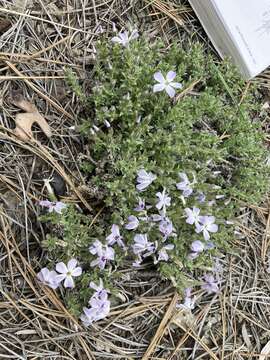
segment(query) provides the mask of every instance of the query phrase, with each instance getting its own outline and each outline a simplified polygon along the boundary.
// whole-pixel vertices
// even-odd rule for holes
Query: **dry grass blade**
[[[178,295],[176,292],[173,297],[169,306],[163,317],[161,322],[149,346],[142,359],[142,360],[146,360],[149,359],[153,352],[154,352],[155,348],[159,343],[162,338],[164,333],[169,325],[175,309],[176,304],[178,300]]]

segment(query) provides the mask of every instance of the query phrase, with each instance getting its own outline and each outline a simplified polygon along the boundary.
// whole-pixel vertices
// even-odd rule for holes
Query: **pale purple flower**
[[[150,172],[148,173],[143,169],[142,169],[137,172],[138,177],[137,178],[137,183],[136,187],[139,191],[143,191],[145,189],[155,180],[156,180],[157,176],[154,174]]]
[[[177,305],[178,308],[182,308],[186,310],[193,310],[195,307],[195,302],[196,298],[191,296],[191,288],[186,288],[184,294],[184,303],[182,304]]]
[[[115,253],[113,248],[107,245],[103,245],[99,240],[96,240],[89,248],[89,252],[94,255],[97,255],[97,259],[93,260],[90,264],[91,268],[92,267],[98,266],[102,271],[105,267],[107,262],[115,259],[114,258]]]
[[[201,241],[197,240],[195,241],[193,241],[191,245],[191,250],[194,252],[200,253],[203,252],[203,251],[205,247],[203,243]]]
[[[144,210],[145,210],[145,200],[140,198],[139,199],[138,205],[134,208],[134,211],[140,212]]]
[[[108,315],[109,315],[110,309],[110,301],[108,300],[108,296],[107,292],[104,290],[100,292],[98,293],[100,294],[95,293],[91,298],[89,302],[90,307],[88,308],[84,307],[83,309],[83,313],[80,318],[83,322],[85,326],[88,326],[97,321],[103,319]]]
[[[164,237],[164,239],[166,239],[170,236],[175,236],[175,235],[173,231],[175,230],[171,221],[167,218],[166,218],[160,222],[159,226],[159,230],[162,234]]]
[[[144,257],[146,257],[154,253],[154,252],[156,248],[155,244],[153,242],[149,242],[148,239],[147,234],[136,234],[134,238],[134,243],[132,246],[133,251],[135,255],[141,255]]]
[[[183,191],[183,196],[185,197],[189,197],[193,192],[192,184],[190,182],[186,174],[187,173],[179,173],[179,176],[182,181],[176,184],[177,189]]]
[[[166,208],[166,206],[170,206],[171,204],[171,197],[169,197],[166,193],[166,189],[163,189],[162,193],[160,192],[156,193],[156,195],[159,199],[158,203],[156,204],[156,208],[159,210],[163,209],[161,208]]]
[[[73,258],[74,259],[69,260],[66,266],[63,262],[61,262],[56,264],[56,271],[61,274],[57,276],[57,280],[61,281],[64,280],[64,287],[67,288],[74,288],[75,284],[73,278],[73,277],[77,277],[81,275],[82,273],[82,268],[78,266],[77,268],[77,264],[78,262],[77,260]]]
[[[191,225],[196,224],[194,225],[198,224],[201,217],[199,216],[200,212],[200,209],[195,207],[192,208],[194,209],[187,208],[183,211],[185,211],[187,217],[186,222],[187,223]]]
[[[218,226],[219,225],[215,224],[215,217],[213,216],[200,216],[199,219],[200,224],[198,223],[196,223],[196,232],[198,233],[203,232],[204,239],[207,241],[210,239],[210,234],[208,233],[216,233],[218,230]]]
[[[117,43],[125,47],[126,47],[129,45],[130,41],[137,39],[139,35],[137,30],[133,30],[130,35],[128,31],[119,32],[118,35],[118,36],[113,37],[111,40],[112,42]]]
[[[159,222],[165,219],[164,214],[152,214],[151,216],[151,220],[154,222]]]
[[[132,230],[136,229],[139,225],[139,221],[137,217],[132,215],[128,217],[128,221],[129,221],[125,226],[126,229],[128,230]]]
[[[197,200],[200,202],[198,203],[202,203],[205,202],[206,198],[205,194],[201,192],[199,192],[197,198]]]
[[[61,214],[63,209],[64,209],[68,206],[62,202],[52,202],[48,200],[43,200],[39,202],[39,204],[40,206],[48,208],[49,213],[53,212],[54,211],[58,213],[59,214]]]
[[[215,248],[215,244],[214,243],[209,241],[209,243],[208,241],[205,245],[205,249],[207,250],[210,250]]]
[[[195,241],[193,241],[190,248],[191,248],[192,252],[188,255],[188,259],[190,260],[194,260],[196,258],[204,251],[205,247],[203,243],[201,241],[197,240]]]
[[[97,285],[93,282],[91,281],[89,285],[89,287],[96,291],[96,293],[94,293],[99,295],[104,289],[105,291],[103,281],[100,277],[99,281],[99,285]]]
[[[43,267],[37,275],[38,280],[43,284],[53,289],[55,289],[59,286],[59,282],[57,278],[57,274],[58,275],[55,271],[50,271],[49,269],[45,267],[44,269]]]
[[[213,275],[209,274],[206,274],[204,277],[204,284],[200,287],[204,290],[207,291],[208,294],[215,293],[217,293],[219,290],[218,284]]]
[[[164,90],[165,90],[168,95],[172,98],[174,97],[176,92],[175,89],[181,89],[183,84],[173,81],[177,74],[173,71],[169,71],[166,76],[166,78],[164,78],[163,74],[159,71],[154,74],[154,78],[158,83],[154,85],[153,90],[154,94],[156,92],[160,92]]]
[[[111,234],[106,238],[108,245],[114,245],[116,242],[120,247],[125,248],[125,247],[122,236],[120,234],[120,230],[118,225],[114,224],[113,223],[111,230]]]
[[[157,262],[162,261],[168,262],[167,261],[169,260],[169,256],[167,252],[168,251],[170,251],[174,249],[174,245],[172,244],[168,244],[166,245],[159,250],[158,255],[158,257]]]

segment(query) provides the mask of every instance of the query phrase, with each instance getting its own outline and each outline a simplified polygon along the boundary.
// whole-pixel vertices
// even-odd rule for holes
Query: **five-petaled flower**
[[[191,225],[195,224],[196,226],[199,222],[200,218],[199,213],[200,215],[200,209],[196,207],[193,207],[192,211],[190,208],[186,208],[185,211],[187,217],[186,222],[187,223]]]
[[[99,281],[99,285],[97,285],[93,282],[91,281],[89,285],[89,287],[93,289],[94,291],[95,289],[95,292],[93,296],[96,297],[101,297],[104,292],[108,293],[108,289],[107,291],[104,287],[103,281],[100,277]]]
[[[165,90],[168,95],[172,98],[174,97],[176,92],[175,89],[180,89],[182,88],[182,84],[174,81],[176,74],[174,71],[169,71],[166,76],[166,79],[160,71],[159,71],[154,74],[154,78],[158,83],[154,85],[153,90],[153,92],[160,92],[164,90]]]
[[[128,221],[129,221],[125,226],[126,229],[128,230],[132,230],[136,229],[139,225],[139,221],[137,217],[133,215],[132,215],[128,217]]]
[[[167,252],[168,251],[170,251],[174,249],[174,245],[172,244],[168,244],[164,246],[158,251],[158,258],[156,262],[163,261],[167,262],[169,260],[169,256]]]
[[[203,232],[204,239],[207,241],[210,239],[210,234],[208,233],[216,233],[218,230],[218,226],[219,225],[215,224],[215,217],[213,216],[199,216],[199,224],[197,221],[196,226],[196,232],[198,233]]]
[[[134,243],[132,246],[133,251],[135,255],[141,255],[144,257],[145,257],[149,256],[155,252],[156,248],[155,244],[152,242],[150,242],[149,243],[147,234],[136,234],[134,238]]]
[[[134,209],[134,211],[140,212],[144,210],[145,210],[145,200],[140,198],[139,199],[138,204]]]
[[[192,260],[196,258],[204,251],[205,247],[205,246],[200,240],[196,240],[192,242],[191,247],[190,247],[192,252],[188,255],[188,259]]]
[[[127,47],[131,41],[137,39],[139,35],[137,30],[132,30],[132,31],[129,36],[129,32],[125,30],[126,31],[119,32],[117,36],[114,36],[111,40],[112,42],[117,43],[125,47]]]
[[[91,268],[92,267],[98,266],[102,271],[105,267],[107,262],[113,260],[114,260],[115,253],[113,248],[107,245],[103,245],[99,240],[96,240],[89,248],[89,252],[93,255],[97,255],[97,259],[93,260],[90,264]]]
[[[120,234],[120,230],[118,225],[114,224],[113,223],[111,230],[111,234],[106,238],[108,245],[114,245],[116,242],[120,247],[125,248],[125,247],[122,236]]]
[[[158,203],[156,204],[156,208],[159,210],[167,208],[165,207],[171,205],[171,197],[169,197],[166,193],[166,189],[163,189],[162,193],[160,192],[156,193],[156,195],[159,199]]]
[[[159,229],[163,236],[165,241],[168,237],[172,236],[175,236],[175,233],[173,231],[175,230],[172,223],[168,218],[164,218],[160,223],[159,225]]]
[[[48,208],[48,210],[50,213],[54,211],[55,212],[59,214],[61,214],[63,210],[64,209],[68,206],[62,202],[52,202],[48,200],[41,200],[39,203],[40,206]]]
[[[78,266],[77,268],[77,264],[79,262],[75,259],[72,259],[68,261],[67,265],[66,265],[62,262],[56,264],[56,271],[61,274],[59,274],[56,278],[60,283],[63,279],[64,281],[64,287],[67,288],[74,288],[75,284],[73,278],[73,277],[77,277],[81,275],[82,273],[82,268]]]
[[[191,250],[194,252],[200,253],[203,252],[203,251],[205,247],[203,243],[199,240],[196,240],[192,242],[191,246]]]
[[[204,282],[201,287],[203,290],[207,291],[208,294],[215,293],[217,293],[219,290],[218,284],[213,275],[209,274],[206,274],[204,277]]]
[[[146,189],[155,179],[156,181],[157,176],[154,174],[150,172],[147,172],[143,169],[142,169],[137,172],[137,182],[138,184],[136,186],[137,190],[142,191]]]
[[[183,196],[185,197],[189,197],[193,192],[192,184],[189,180],[186,174],[187,173],[179,173],[179,176],[182,181],[176,184],[177,189],[183,191]]]
[[[43,284],[53,289],[56,289],[59,285],[59,279],[58,281],[57,276],[58,274],[54,271],[50,271],[49,269],[45,267],[44,269],[43,267],[37,275],[38,280]]]

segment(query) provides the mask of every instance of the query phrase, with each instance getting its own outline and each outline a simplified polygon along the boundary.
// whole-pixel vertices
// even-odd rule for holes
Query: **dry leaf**
[[[15,105],[26,112],[22,113],[16,115],[15,119],[16,127],[13,132],[17,137],[24,141],[30,140],[33,136],[32,130],[32,124],[37,123],[48,138],[52,136],[51,130],[47,122],[43,116],[41,116],[37,109],[33,104],[28,101],[24,100],[24,98],[20,95],[13,95],[11,101]]]
[[[261,352],[261,355],[259,356],[259,360],[263,360],[270,359],[270,340],[263,348]]]

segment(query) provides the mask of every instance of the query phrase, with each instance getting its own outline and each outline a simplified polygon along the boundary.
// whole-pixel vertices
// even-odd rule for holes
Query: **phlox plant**
[[[256,89],[250,86],[249,91],[232,65],[227,62],[219,64],[198,45],[191,45],[186,49],[175,43],[167,50],[161,42],[147,40],[136,31],[131,32],[121,32],[110,41],[102,40],[97,45],[96,63],[93,70],[91,93],[83,94],[72,73],[68,72],[67,79],[89,116],[82,122],[79,130],[88,144],[92,161],[80,163],[95,208],[93,214],[87,214],[72,205],[64,206],[43,201],[39,204],[47,209],[47,214],[41,218],[58,227],[58,233],[51,231],[44,243],[50,260],[39,276],[40,281],[56,290],[59,285],[66,288],[66,302],[70,308],[87,326],[109,314],[111,300],[119,295],[114,283],[122,277],[119,271],[124,265],[130,269],[140,271],[146,266],[153,267],[181,291],[185,289],[185,297],[182,306],[193,310],[195,303],[191,288],[198,285],[207,294],[218,292],[220,279],[216,265],[220,254],[228,249],[228,245],[234,233],[233,220],[241,203],[255,203],[261,200],[269,184],[268,179],[267,153],[260,121],[259,108],[255,99]],[[196,280],[191,274],[195,268],[199,274]]]

